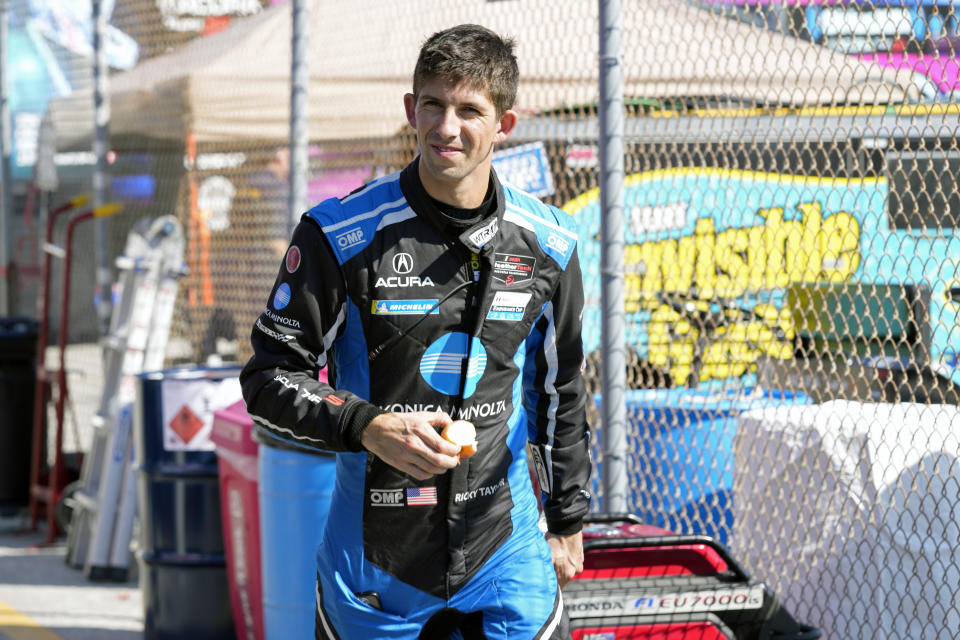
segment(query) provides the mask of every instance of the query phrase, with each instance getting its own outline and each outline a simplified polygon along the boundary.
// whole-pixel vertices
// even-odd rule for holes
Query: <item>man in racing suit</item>
[[[422,47],[414,76],[414,92],[403,97],[409,122],[416,130],[421,154],[402,171],[378,179],[342,199],[329,199],[305,214],[296,229],[269,300],[252,331],[254,354],[241,374],[244,397],[257,425],[294,444],[337,452],[336,482],[317,558],[317,637],[342,639],[463,637],[468,638],[558,638],[562,604],[560,587],[582,568],[581,524],[588,509],[589,460],[579,324],[583,298],[574,221],[564,213],[500,182],[492,168],[492,150],[512,132],[518,116],[512,109],[518,75],[512,42],[476,25],[462,25],[433,35]],[[441,438],[437,430],[459,417],[476,424],[477,454],[460,460],[459,447]],[[526,462],[528,440],[544,497],[535,496]],[[541,506],[547,524],[546,538],[537,524]],[[316,377],[328,365],[330,386]]]

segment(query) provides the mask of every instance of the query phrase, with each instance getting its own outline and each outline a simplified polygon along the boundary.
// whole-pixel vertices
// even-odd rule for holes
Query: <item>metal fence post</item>
[[[621,5],[619,0],[599,0],[599,134],[602,256],[601,260],[602,352],[602,440],[603,448],[602,477],[604,492],[603,509],[610,512],[623,512],[627,510],[626,415],[624,395],[626,374],[624,315],[623,228],[624,130],[622,68],[620,56],[621,38]]]
[[[292,33],[290,127],[290,193],[288,225],[291,232],[299,215],[306,210],[308,162],[308,122],[309,68],[308,64],[309,56],[309,8],[307,0],[293,0]]]
[[[92,182],[93,204],[95,208],[103,205],[106,200],[106,158],[108,150],[107,129],[110,118],[110,105],[108,91],[108,72],[105,43],[106,19],[103,13],[103,0],[92,0],[93,47],[93,84],[94,136],[92,149],[95,159],[95,166]],[[100,335],[107,335],[111,313],[111,261],[107,220],[102,218],[95,221],[96,252],[96,310]]]

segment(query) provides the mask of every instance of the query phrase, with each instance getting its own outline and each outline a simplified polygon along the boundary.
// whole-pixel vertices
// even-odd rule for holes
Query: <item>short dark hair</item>
[[[459,83],[466,82],[487,93],[499,116],[513,107],[516,97],[519,75],[517,61],[513,52],[515,40],[502,37],[483,26],[472,24],[463,24],[433,34],[422,45],[413,75],[413,93],[417,97],[424,83],[431,78],[438,78]]]

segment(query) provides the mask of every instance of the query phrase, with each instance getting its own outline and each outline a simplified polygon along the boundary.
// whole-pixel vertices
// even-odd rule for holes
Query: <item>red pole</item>
[[[58,343],[60,348],[59,355],[59,367],[57,371],[57,393],[55,407],[56,424],[55,439],[55,456],[50,478],[49,486],[47,516],[47,543],[54,543],[57,533],[54,505],[61,489],[61,483],[65,475],[65,465],[62,451],[63,437],[63,421],[68,390],[65,357],[66,346],[68,337],[69,300],[71,277],[71,265],[73,234],[77,224],[93,217],[93,211],[87,211],[76,216],[69,221],[66,230],[63,284],[61,292],[60,317]]]
[[[65,234],[64,270],[60,310],[61,315],[58,336],[60,355],[59,368],[56,372],[57,394],[55,409],[56,420],[55,457],[47,487],[39,483],[39,469],[42,459],[41,450],[44,437],[45,389],[39,387],[49,382],[45,368],[42,377],[38,375],[38,390],[39,395],[35,396],[34,437],[35,446],[31,479],[31,528],[35,528],[39,510],[38,501],[46,501],[47,543],[54,543],[58,532],[55,519],[55,505],[61,491],[65,472],[65,464],[62,451],[63,437],[63,422],[68,389],[65,362],[65,353],[68,336],[70,283],[73,236],[75,227],[81,222],[94,217],[103,217],[119,213],[123,208],[117,204],[107,204],[77,215],[68,222]],[[52,235],[54,212],[51,213],[47,228],[47,240],[45,264],[45,289],[43,297],[43,316],[42,325],[48,322],[50,250],[49,240]],[[47,336],[47,330],[45,326],[42,331],[42,349],[39,353],[40,363],[44,361]],[[73,206],[58,208],[56,215],[76,206],[74,201]],[[38,335],[38,347],[41,341]],[[87,201],[84,197],[81,204]]]
[[[41,276],[41,294],[39,298],[36,378],[33,417],[33,430],[30,487],[30,529],[35,530],[39,515],[39,499],[46,496],[44,488],[40,483],[40,475],[43,458],[46,395],[49,382],[45,362],[49,325],[50,283],[52,238],[55,221],[60,215],[84,204],[90,199],[87,195],[78,196],[48,212],[43,247],[44,258]]]

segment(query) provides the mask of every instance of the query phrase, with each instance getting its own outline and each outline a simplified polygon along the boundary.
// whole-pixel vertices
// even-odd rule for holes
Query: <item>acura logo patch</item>
[[[398,274],[402,275],[409,274],[413,268],[413,260],[410,254],[401,252],[394,255],[392,262],[393,270]]]

